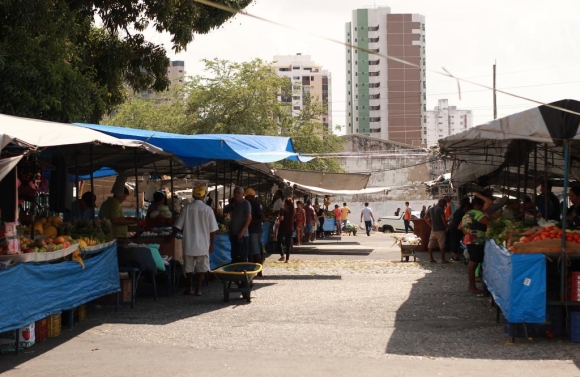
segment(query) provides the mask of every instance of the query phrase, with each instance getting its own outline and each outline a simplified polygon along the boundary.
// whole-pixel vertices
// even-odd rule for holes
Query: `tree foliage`
[[[195,121],[195,128],[191,130],[185,130],[189,133],[205,133],[277,135],[280,127],[277,120],[288,112],[285,106],[281,105],[277,98],[278,92],[290,89],[290,81],[286,78],[282,78],[276,75],[269,65],[259,59],[250,62],[236,63],[217,59],[215,60],[204,60],[206,74],[193,77],[191,82],[187,84],[188,88],[187,112]]]
[[[172,37],[172,50],[179,51],[185,49],[196,33],[207,33],[233,16],[231,13],[201,4],[193,0],[57,0],[2,0],[0,6],[0,112],[9,114],[64,122],[81,121],[98,122],[102,116],[116,107],[124,100],[124,84],[137,91],[149,89],[160,91],[168,88],[167,67],[169,62],[164,48],[146,40],[142,32],[150,25],[160,32],[168,32]],[[238,10],[246,7],[253,0],[215,0]],[[102,23],[101,29],[96,24],[97,16]]]
[[[291,97],[293,90],[301,90],[303,88],[293,89],[289,79],[279,77],[269,64],[257,59],[250,62],[239,63],[217,60],[205,60],[206,69],[204,74],[194,77],[184,86],[168,95],[145,99],[137,96],[120,107],[116,115],[106,123],[124,126],[188,134],[206,134],[210,133],[288,136],[292,138],[295,149],[302,154],[325,154],[339,152],[343,150],[343,139],[333,134],[331,130],[317,120],[326,113],[325,106],[316,98],[305,97],[304,109],[296,116],[292,115],[291,103],[278,101],[282,97]],[[273,165],[280,168],[334,172],[342,171],[336,159],[325,157],[318,157],[306,164],[284,160]]]

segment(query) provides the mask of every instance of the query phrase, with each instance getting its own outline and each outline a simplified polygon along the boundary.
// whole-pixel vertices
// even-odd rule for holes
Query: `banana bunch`
[[[94,246],[100,244],[100,241],[96,239],[89,237],[83,237],[79,239],[79,244],[80,243],[82,244],[80,241],[83,241],[85,245],[81,245],[82,247],[86,245],[87,246]]]

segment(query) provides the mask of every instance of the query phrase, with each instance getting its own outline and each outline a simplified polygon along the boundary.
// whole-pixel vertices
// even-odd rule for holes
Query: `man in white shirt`
[[[209,271],[210,266],[209,261],[209,254],[213,253],[214,247],[215,235],[218,229],[218,225],[212,209],[204,203],[205,191],[205,186],[196,186],[193,190],[193,195],[194,201],[182,208],[178,219],[174,225],[174,234],[179,230],[183,233],[184,267],[187,279],[187,286],[183,294],[190,295],[200,296],[202,283],[205,273]],[[197,284],[195,294],[192,289],[193,272],[197,273]]]
[[[367,236],[370,236],[370,231],[372,230],[372,226],[375,220],[374,217],[372,210],[368,207],[369,203],[364,203],[365,207],[362,209],[361,214],[361,223],[364,219]]]

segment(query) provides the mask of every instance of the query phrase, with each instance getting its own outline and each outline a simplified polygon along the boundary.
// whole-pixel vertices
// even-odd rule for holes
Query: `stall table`
[[[0,270],[0,286],[5,287],[0,304],[0,310],[3,314],[0,318],[0,332],[17,329],[53,314],[72,309],[88,302],[106,295],[120,291],[119,272],[117,258],[117,245],[113,244],[91,258],[84,261],[84,269],[77,261],[65,261],[58,263],[20,263],[5,270]]]

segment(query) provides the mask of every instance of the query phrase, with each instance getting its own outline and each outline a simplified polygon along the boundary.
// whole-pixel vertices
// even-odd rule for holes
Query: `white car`
[[[378,218],[378,229],[384,233],[405,232],[403,217],[405,211],[401,211],[401,214],[398,216],[386,216]],[[412,219],[419,219],[420,211],[411,211]]]

